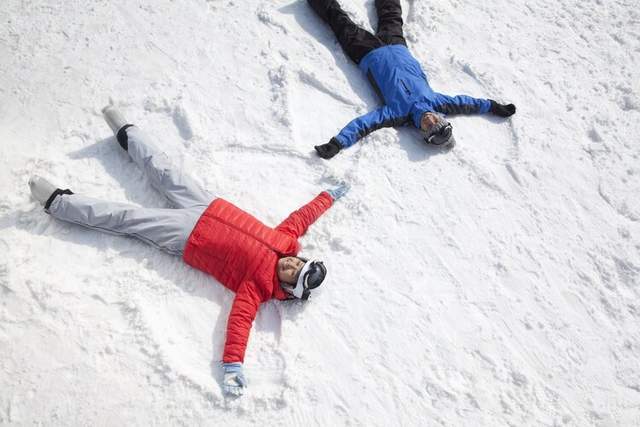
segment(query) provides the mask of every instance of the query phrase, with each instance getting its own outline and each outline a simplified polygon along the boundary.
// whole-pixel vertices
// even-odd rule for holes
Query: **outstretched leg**
[[[153,186],[178,208],[185,208],[198,205],[207,205],[213,200],[212,196],[202,189],[200,185],[181,169],[176,168],[166,153],[160,151],[152,144],[148,135],[135,126],[126,129],[128,140],[128,153],[134,161],[145,173],[150,180]]]
[[[308,2],[314,10],[323,20],[329,24],[346,54],[355,62],[359,63],[362,58],[371,51],[383,45],[382,41],[374,35],[356,25],[342,9],[336,0],[308,0]]]
[[[184,209],[154,209],[142,208],[122,203],[109,202],[75,194],[59,194],[52,199],[46,209],[55,218],[111,234],[134,237],[168,253],[181,256],[187,241],[196,223],[207,206],[202,205]]]
[[[103,111],[106,120],[116,135],[119,143],[128,153],[132,159],[144,172],[151,182],[152,186],[162,194],[174,205],[179,208],[185,208],[198,205],[208,205],[213,198],[209,193],[202,189],[200,185],[181,169],[176,168],[169,158],[167,154],[157,149],[151,142],[150,137],[135,126],[126,124],[121,115],[112,107],[106,107]]]
[[[403,35],[403,24],[400,0],[376,0],[375,4],[378,16],[378,27],[376,35],[386,44],[398,44],[407,45]]]

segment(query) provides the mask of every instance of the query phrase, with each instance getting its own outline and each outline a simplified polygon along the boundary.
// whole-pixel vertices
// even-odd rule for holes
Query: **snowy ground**
[[[519,111],[509,122],[479,117],[454,118],[458,146],[449,153],[423,147],[414,130],[381,130],[327,163],[311,155],[312,145],[325,142],[353,117],[377,106],[367,81],[341,51],[328,27],[315,17],[304,1],[217,0],[1,1],[0,18],[0,425],[169,425],[507,425],[628,426],[640,424],[640,145],[640,15],[635,0],[551,0],[472,2],[453,0],[403,0],[407,39],[437,90],[514,101]],[[327,284],[308,304],[270,302],[263,306],[255,323],[245,363],[250,388],[240,400],[227,400],[221,395],[219,362],[232,294],[210,278],[139,242],[88,231],[52,220],[30,198],[26,180],[35,171],[81,194],[159,207],[163,201],[115,143],[99,112],[111,99],[207,187],[272,224],[340,178],[352,183],[352,191],[315,225],[303,240],[304,252],[322,257],[331,269]],[[341,2],[362,25],[376,24],[372,0]]]

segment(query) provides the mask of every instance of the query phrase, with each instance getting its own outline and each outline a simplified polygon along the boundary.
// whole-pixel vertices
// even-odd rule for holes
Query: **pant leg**
[[[359,63],[362,58],[371,51],[384,45],[379,38],[367,31],[357,26],[342,9],[336,0],[308,0],[308,2],[314,10],[323,20],[329,24],[346,54],[355,62]]]
[[[128,204],[104,201],[76,194],[68,195],[63,194],[56,197],[49,207],[48,212],[55,218],[111,234],[134,237],[168,253],[181,256],[189,236],[195,225],[207,206],[206,204],[198,205],[182,209],[157,209],[141,208]]]
[[[403,35],[403,24],[400,0],[376,0],[375,4],[378,16],[378,27],[376,35],[386,44],[398,44],[407,45]]]
[[[167,154],[157,149],[151,142],[149,136],[134,125],[126,129],[128,146],[127,151],[136,164],[142,169],[151,182],[154,188],[162,194],[174,205],[179,208],[186,208],[191,206],[210,203],[213,197],[206,191],[184,171],[176,167]]]

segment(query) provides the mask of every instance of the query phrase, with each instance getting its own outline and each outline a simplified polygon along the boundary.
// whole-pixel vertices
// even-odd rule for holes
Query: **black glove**
[[[516,113],[516,108],[514,104],[500,104],[493,100],[490,100],[491,103],[490,112],[495,115],[506,118],[511,116]]]
[[[335,156],[342,148],[342,147],[336,138],[334,136],[328,143],[314,147],[320,157],[325,159],[329,159]]]

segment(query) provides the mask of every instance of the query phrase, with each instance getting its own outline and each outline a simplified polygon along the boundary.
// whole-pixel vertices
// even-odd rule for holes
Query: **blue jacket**
[[[404,45],[388,45],[376,49],[367,54],[359,63],[359,68],[365,73],[384,102],[384,106],[355,119],[340,131],[336,138],[343,147],[349,147],[370,133],[380,128],[398,126],[410,123],[419,129],[422,116],[427,112],[437,112],[445,114],[462,114],[487,113],[492,105],[488,99],[478,99],[464,95],[460,95],[452,97],[433,91],[421,66]]]

